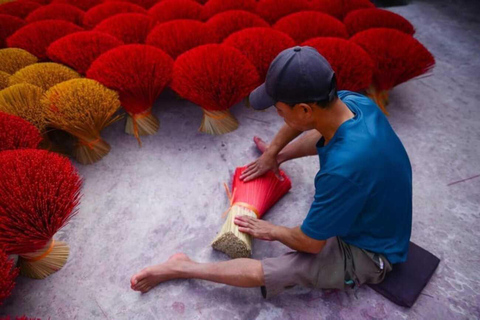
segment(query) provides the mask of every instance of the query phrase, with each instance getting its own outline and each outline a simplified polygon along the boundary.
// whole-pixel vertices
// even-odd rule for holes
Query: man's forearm
[[[284,147],[282,151],[278,155],[277,160],[279,164],[289,160],[306,156],[316,155],[317,153],[316,144],[321,137],[321,133],[316,130],[312,129],[291,143]]]
[[[310,238],[304,235],[299,226],[292,228],[285,227],[281,226],[275,226],[272,232],[272,238],[280,242],[294,250],[310,253],[316,253],[320,252],[324,245],[325,241],[318,241]]]
[[[265,152],[274,155],[278,155],[282,149],[294,139],[299,136],[302,132],[292,128],[285,123],[275,136],[269,145]]]

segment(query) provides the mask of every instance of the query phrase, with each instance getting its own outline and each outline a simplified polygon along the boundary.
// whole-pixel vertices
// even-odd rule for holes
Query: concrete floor
[[[239,105],[232,108],[242,125],[232,134],[214,137],[196,132],[201,119],[201,109],[166,92],[159,100],[156,112],[162,122],[158,135],[142,139],[145,145],[140,150],[135,139],[124,134],[122,122],[104,130],[103,137],[112,144],[112,152],[99,163],[89,166],[76,165],[85,179],[84,196],[79,213],[57,237],[68,242],[71,249],[70,259],[61,271],[40,282],[19,276],[14,293],[0,310],[0,316],[25,314],[46,319],[365,319],[478,319],[480,315],[480,287],[478,235],[480,231],[480,177],[454,184],[450,183],[480,174],[480,116],[478,112],[480,75],[478,1],[458,1],[456,6],[447,1],[415,1],[410,5],[390,9],[408,18],[417,28],[416,36],[436,57],[437,65],[431,76],[400,85],[391,92],[390,121],[408,151],[414,170],[414,218],[412,240],[441,258],[440,266],[414,307],[410,309],[398,307],[365,286],[358,291],[358,300],[350,293],[314,291],[296,287],[269,301],[264,301],[258,288],[246,289],[194,280],[168,282],[143,295],[129,289],[130,276],[145,266],[165,261],[173,253],[181,251],[202,262],[226,260],[225,256],[213,251],[209,244],[223,223],[221,216],[228,203],[221,183],[229,180],[236,166],[244,165],[258,156],[252,142],[254,133],[270,140],[282,123],[274,111],[256,112]],[[318,167],[317,157],[288,162],[283,169],[292,177],[293,189],[264,218],[274,223],[289,226],[299,225],[307,213],[314,190],[313,179]],[[277,256],[289,250],[283,244],[254,241],[254,258]]]

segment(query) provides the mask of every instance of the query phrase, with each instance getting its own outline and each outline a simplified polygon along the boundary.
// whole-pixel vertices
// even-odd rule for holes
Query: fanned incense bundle
[[[416,32],[412,24],[405,18],[393,12],[381,9],[371,8],[369,9],[363,9],[352,11],[345,17],[344,22],[350,35],[352,35],[365,30],[375,28],[389,28],[399,30],[412,36]]]
[[[10,74],[6,73],[7,72],[0,71],[0,90],[2,90],[8,87],[9,85],[9,80]]]
[[[273,27],[278,30],[284,32],[292,37],[297,43],[301,43],[309,39],[317,37],[329,37],[348,38],[348,33],[344,24],[337,19],[325,13],[314,11],[303,11],[286,16],[277,21]]]
[[[30,122],[43,134],[45,134],[45,129],[47,124],[45,116],[45,112],[40,101],[44,91],[38,87],[27,83],[23,83],[7,87],[0,91],[0,111],[10,114],[18,116]]]
[[[65,264],[68,257],[68,246],[64,242],[52,240],[55,233],[66,224],[71,217],[77,213],[77,207],[80,197],[80,190],[82,182],[75,169],[67,158],[44,150],[27,149],[25,150],[8,150],[0,153],[0,243],[8,254],[19,254],[19,265],[21,274],[29,277],[41,279],[57,271]]]
[[[19,272],[18,268],[15,268],[15,264],[13,260],[9,258],[5,251],[4,251],[0,245],[0,307],[3,303],[4,300],[10,296],[13,289],[15,285],[15,280]]]
[[[232,193],[228,192],[230,203],[227,219],[212,243],[213,248],[222,252],[233,258],[250,257],[252,248],[252,237],[248,234],[239,231],[237,225],[233,222],[236,216],[245,215],[259,219],[291,189],[291,182],[284,172],[280,171],[283,181],[279,180],[271,170],[257,179],[247,182],[242,181],[239,177],[246,167],[238,167],[235,172],[232,185]]]
[[[71,34],[57,40],[50,45],[47,50],[48,57],[52,60],[66,65],[71,67],[81,74],[85,74],[88,69],[95,59],[102,54],[107,51],[124,44],[120,40],[108,34],[94,31],[85,31]]]
[[[250,12],[245,11],[241,10],[233,10],[229,11],[223,12],[214,16],[207,21],[207,25],[212,31],[216,36],[217,41],[221,42],[222,41],[231,34],[237,31],[248,28],[253,27],[270,27],[267,22],[257,15]]]
[[[330,14],[338,19],[343,20],[346,15],[352,11],[367,8],[375,8],[374,4],[369,0],[311,0],[310,2],[311,10],[321,11]]]
[[[224,40],[223,44],[234,47],[241,51],[253,64],[256,68],[260,77],[260,82],[263,82],[270,64],[279,53],[284,50],[295,45],[294,40],[286,34],[277,30],[270,28],[250,28],[241,30],[232,34]]]
[[[6,48],[4,49],[0,49],[0,70],[9,74],[13,74],[19,70],[27,66],[38,62],[38,59],[33,55],[27,51],[22,49],[16,48]]]
[[[289,0],[260,0],[257,4],[256,13],[269,23],[274,24],[278,20],[283,17],[291,14],[297,12],[303,11],[310,10],[310,5],[308,1],[304,0],[297,0],[293,1]]]
[[[185,19],[200,20],[202,11],[202,5],[192,0],[166,0],[161,2],[160,2],[151,8],[148,12],[148,14],[160,23],[175,20],[181,19]]]
[[[325,57],[332,67],[336,74],[337,86],[338,90],[362,91],[368,88],[372,82],[374,63],[368,54],[359,46],[353,42],[346,39],[322,37],[308,40],[301,45],[314,47],[319,53]]]
[[[228,109],[245,97],[255,88],[259,81],[259,77],[254,65],[238,50],[230,46],[214,44],[207,44],[190,50],[179,56],[175,62],[171,87],[175,91],[182,97],[200,106],[203,110],[203,119],[199,131],[211,134],[223,134],[238,129],[238,123]]]
[[[5,14],[0,14],[0,49],[6,47],[6,39],[15,32],[22,27],[25,26],[26,22],[23,19]]]
[[[0,5],[0,14],[5,14],[18,17],[23,19],[24,18],[31,12],[42,6],[40,4],[32,1],[13,1],[11,2],[5,3]]]
[[[78,141],[75,147],[73,156],[82,164],[91,164],[103,158],[110,150],[110,145],[100,137],[100,133],[103,129],[121,118],[115,115],[116,111],[120,108],[120,102],[116,92],[105,87],[96,81],[89,79],[82,78],[66,81],[58,84],[47,91],[41,101],[44,107],[46,116],[51,126],[67,132],[76,137]]]
[[[386,115],[387,113],[385,107],[388,102],[388,90],[392,89],[393,87],[425,73],[432,69],[435,64],[435,60],[432,54],[417,40],[411,36],[398,30],[383,28],[375,28],[360,32],[353,36],[350,40],[361,46],[371,57],[374,63],[373,84],[367,91],[369,95],[377,104]]]
[[[175,20],[160,24],[151,31],[146,40],[146,44],[154,46],[161,49],[175,59],[181,54],[195,47],[209,43],[214,43],[215,38],[210,28],[208,28],[203,22],[192,20]]]
[[[105,1],[103,0],[54,0],[50,3],[58,3],[69,4],[77,7],[84,11],[86,11],[95,6],[100,4]]]
[[[134,13],[121,13],[123,14],[118,14],[104,20],[98,24],[96,26],[93,31],[104,32],[113,36],[120,40],[126,44],[131,44],[136,43],[140,44],[144,43],[147,36],[156,24],[156,21],[144,14]]]
[[[58,3],[54,4],[56,3],[43,6],[35,10],[28,15],[25,20],[29,23],[42,20],[55,19],[68,21],[80,26],[82,25],[84,13],[81,9],[71,5]]]
[[[24,49],[42,60],[46,60],[47,56],[46,51],[48,46],[54,41],[68,34],[84,30],[82,28],[70,22],[61,20],[43,20],[28,24],[17,31],[7,39],[7,45],[10,47],[15,47]]]
[[[0,151],[19,149],[36,149],[42,140],[41,135],[37,128],[27,121],[17,116],[11,115],[1,112],[0,113]]]
[[[146,9],[150,9],[153,6],[158,2],[164,0],[122,0],[120,1],[125,1],[133,3]],[[113,1],[111,0],[105,0],[108,2]],[[119,1],[117,0],[112,0],[115,1]]]
[[[45,91],[58,83],[72,79],[81,77],[79,73],[61,64],[49,62],[39,63],[30,65],[18,71],[9,78],[9,85],[13,85],[23,83],[29,83],[41,88]]]
[[[157,132],[159,127],[159,121],[157,117],[152,114],[152,107],[154,102],[171,80],[173,65],[173,59],[163,51],[152,46],[146,45],[123,45],[108,51],[97,58],[92,64],[90,68],[87,72],[87,77],[94,79],[108,87],[113,89],[119,92],[122,105],[128,114],[125,132],[135,135],[141,146],[140,135],[151,135]]]
[[[203,6],[202,15],[201,13],[202,20],[207,20],[217,14],[223,12],[231,10],[242,10],[254,13],[256,12],[256,6],[257,4],[255,0],[210,0]]]
[[[87,28],[93,28],[99,23],[104,20],[117,14],[124,13],[134,13],[147,14],[147,10],[137,5],[127,2],[113,1],[111,2],[106,2],[93,7],[86,12],[83,19],[83,25]]]

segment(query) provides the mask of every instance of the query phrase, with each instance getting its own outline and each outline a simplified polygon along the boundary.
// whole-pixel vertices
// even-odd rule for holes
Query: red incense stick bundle
[[[216,40],[210,28],[207,27],[205,23],[199,21],[182,19],[165,22],[158,25],[151,31],[146,40],[146,44],[154,46],[161,49],[175,59],[181,54],[195,47],[209,43],[212,43]]]
[[[311,0],[310,2],[311,10],[315,10],[327,13],[341,20],[350,12],[361,9],[368,8],[375,8],[374,4],[369,0]]]
[[[146,10],[140,6],[127,2],[113,1],[109,2],[103,3],[93,7],[86,12],[84,16],[83,23],[85,27],[90,29],[95,27],[99,23],[104,20],[117,14],[124,13],[134,13],[147,14],[147,10]]]
[[[50,3],[60,3],[69,4],[77,7],[85,11],[86,11],[95,6],[100,4],[105,1],[103,0],[54,0]]]
[[[27,121],[17,116],[12,115],[0,112],[0,151],[19,149],[36,149],[42,140],[41,134],[37,128]]]
[[[232,194],[227,190],[230,200],[230,206],[227,211],[228,215],[226,220],[221,230],[212,242],[212,247],[215,249],[225,253],[232,258],[247,257],[251,256],[252,242],[251,236],[238,230],[238,226],[234,222],[235,216],[247,215],[259,219],[291,189],[291,182],[284,172],[280,171],[283,180],[279,180],[271,170],[257,179],[247,182],[240,180],[241,174],[247,167],[238,167],[235,172],[232,185]]]
[[[240,30],[252,27],[270,27],[268,23],[259,16],[253,13],[242,10],[232,10],[224,12],[215,15],[206,22],[208,26],[216,35],[216,39],[220,42],[233,33]]]
[[[179,56],[175,62],[171,87],[175,91],[182,97],[200,106],[204,113],[200,131],[211,134],[223,134],[238,129],[238,122],[229,111],[230,107],[239,102],[255,88],[259,81],[257,71],[250,61],[238,50],[227,45],[207,44],[190,50]]]
[[[302,45],[314,47],[319,53],[325,57],[332,67],[336,74],[337,86],[338,90],[362,91],[368,88],[372,82],[374,63],[368,54],[359,46],[353,42],[348,40],[337,38],[321,37],[311,39],[303,43]]]
[[[8,254],[19,254],[19,266],[22,274],[34,278],[43,278],[59,270],[66,262],[69,250],[66,243],[53,240],[55,233],[66,224],[73,215],[77,212],[76,208],[80,198],[81,181],[75,169],[68,159],[57,154],[43,150],[27,149],[4,151],[0,153],[0,243]]]
[[[149,45],[132,44],[120,46],[104,53],[95,60],[87,72],[87,77],[94,79],[114,90],[118,91],[123,108],[127,111],[128,115],[125,132],[135,135],[141,146],[139,135],[153,135],[159,130],[159,121],[157,117],[152,114],[152,107],[154,102],[171,80],[173,65],[173,59],[162,50]]]
[[[263,82],[270,64],[279,53],[284,50],[295,45],[294,40],[286,34],[275,29],[269,28],[255,27],[257,28],[249,28],[235,32],[225,39],[223,43],[236,48],[242,52],[255,66],[260,76],[260,82]]]
[[[286,33],[299,43],[301,43],[309,39],[317,37],[329,37],[348,38],[348,33],[344,24],[339,20],[325,13],[314,11],[301,11],[303,12],[294,13],[284,17],[276,22],[273,27],[276,29]]]
[[[69,21],[77,25],[82,26],[82,23],[84,15],[84,11],[72,5],[60,3],[53,3],[39,8],[30,13],[24,20],[29,23],[37,21],[53,19]]]
[[[59,20],[43,20],[28,24],[25,26],[19,29],[7,39],[7,46],[12,47],[21,48],[29,52],[37,57],[41,60],[47,60],[47,55],[46,51],[49,45],[56,40],[68,34],[84,30],[82,28],[70,22]]]
[[[373,85],[366,91],[372,99],[376,102],[383,112],[387,114],[385,107],[388,102],[388,91],[395,86],[425,73],[432,69],[435,64],[435,60],[433,56],[418,40],[407,34],[394,29],[380,28],[373,28],[358,33],[350,39],[361,46],[371,57],[374,63]]]
[[[55,61],[71,67],[81,74],[85,74],[88,69],[95,59],[105,52],[118,46],[123,45],[123,42],[108,34],[94,31],[86,31],[82,32],[78,32],[68,35],[57,40],[50,45],[47,50],[48,57],[53,61]]]
[[[9,258],[5,251],[0,246],[0,307],[3,303],[4,300],[10,296],[13,289],[15,285],[15,280],[18,275],[19,271],[18,269],[14,267],[14,260]]]
[[[255,14],[257,4],[255,0],[210,0],[203,6],[202,15],[201,14],[202,20],[207,20],[212,17],[216,14],[227,11],[232,10],[242,10],[251,12]]]
[[[42,6],[40,4],[32,1],[13,1],[11,2],[4,3],[0,5],[0,14],[4,14],[21,18],[25,18],[28,14]]]
[[[100,22],[93,30],[95,31],[108,33],[126,44],[131,44],[135,43],[139,44],[143,44],[147,36],[156,24],[155,20],[147,15],[136,13],[124,13],[120,14],[117,14]]]
[[[200,20],[202,9],[202,5],[192,0],[166,0],[160,2],[149,9],[148,14],[160,23],[179,19],[183,19]]]
[[[289,0],[260,0],[257,4],[256,13],[268,22],[268,23],[273,24],[278,20],[283,17],[291,14],[297,12],[308,10],[310,10],[310,3],[306,0],[297,0],[293,1]]]
[[[0,49],[6,47],[6,39],[11,35],[17,31],[17,30],[26,25],[26,23],[23,19],[13,16],[5,14],[0,14]]]
[[[370,8],[368,9],[363,9],[352,11],[344,18],[344,22],[350,35],[352,35],[365,30],[375,28],[389,28],[398,30],[411,35],[415,34],[415,30],[412,24],[405,18],[393,12],[381,9]]]

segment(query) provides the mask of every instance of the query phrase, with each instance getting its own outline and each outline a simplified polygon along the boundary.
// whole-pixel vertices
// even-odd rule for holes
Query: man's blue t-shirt
[[[382,254],[392,263],[404,262],[406,259],[411,232],[412,214],[412,172],[408,156],[401,142],[384,115],[372,100],[362,95],[348,91],[339,91],[338,96],[354,114],[353,118],[346,121],[338,128],[333,137],[324,147],[324,137],[317,142],[317,149],[320,160],[320,169],[315,178],[316,193],[309,212],[300,229],[308,236],[318,240],[324,240],[337,235],[345,242],[366,250]]]

